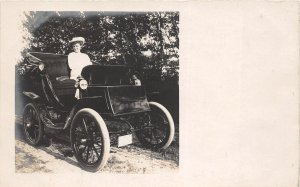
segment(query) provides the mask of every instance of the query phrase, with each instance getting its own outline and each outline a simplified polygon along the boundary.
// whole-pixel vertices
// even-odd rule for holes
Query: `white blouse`
[[[92,64],[88,55],[83,53],[79,53],[71,52],[68,56],[68,63],[71,70],[70,76],[70,80],[71,79],[77,80],[75,79],[80,75],[83,68],[88,65],[92,65]]]

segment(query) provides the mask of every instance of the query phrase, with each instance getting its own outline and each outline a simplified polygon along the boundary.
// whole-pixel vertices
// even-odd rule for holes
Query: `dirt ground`
[[[70,157],[63,155],[70,150],[69,146],[64,142],[53,138],[50,146],[43,146],[34,147],[27,144],[24,137],[20,118],[16,117],[15,134],[15,173],[31,173],[35,172],[44,173],[54,173],[77,172],[87,172],[80,168],[74,156]],[[169,148],[162,152],[154,151],[142,148],[136,140],[132,145],[118,148],[116,147],[111,147],[110,156],[106,165],[103,169],[98,171],[102,173],[155,173],[178,172],[179,164],[179,144],[178,133],[175,134],[175,139]]]

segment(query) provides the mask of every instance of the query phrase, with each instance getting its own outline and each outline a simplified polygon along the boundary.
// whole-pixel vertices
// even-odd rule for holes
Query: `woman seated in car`
[[[84,67],[92,64],[88,55],[84,53],[81,53],[81,47],[82,49],[84,42],[85,44],[85,39],[82,37],[75,37],[69,42],[71,46],[72,45],[74,52],[71,52],[68,56],[68,61],[69,67],[71,70],[70,75],[70,79],[72,79],[76,80],[78,76],[81,76],[81,72]]]

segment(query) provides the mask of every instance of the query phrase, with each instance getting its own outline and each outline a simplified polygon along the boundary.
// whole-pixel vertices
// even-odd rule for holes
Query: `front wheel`
[[[92,109],[88,108],[84,108],[77,112],[72,122],[70,132],[71,146],[73,150],[75,156],[81,167],[86,170],[94,172],[104,167],[108,159],[109,155],[110,147],[110,143],[109,134],[107,128],[103,119],[97,112]]]
[[[145,146],[145,147],[157,149],[165,149],[172,143],[174,136],[175,129],[174,124],[174,122],[171,115],[167,109],[165,107],[158,103],[154,102],[149,102],[150,108],[151,110],[144,121],[142,122],[146,125],[142,125],[140,130],[138,130],[136,134],[141,144]]]

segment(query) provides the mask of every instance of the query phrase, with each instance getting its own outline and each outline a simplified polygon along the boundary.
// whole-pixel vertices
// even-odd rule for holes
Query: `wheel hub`
[[[86,141],[87,145],[93,145],[93,140],[91,139],[87,139],[87,143]]]
[[[83,139],[82,138],[81,143],[85,143],[87,145],[91,146],[95,143],[94,142],[93,138],[87,137],[89,138]]]

